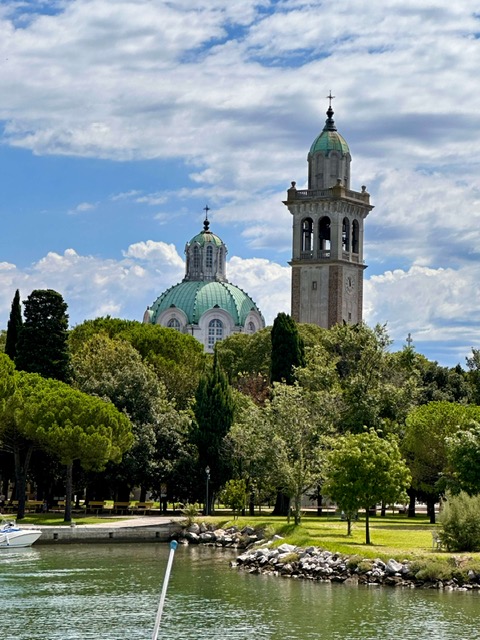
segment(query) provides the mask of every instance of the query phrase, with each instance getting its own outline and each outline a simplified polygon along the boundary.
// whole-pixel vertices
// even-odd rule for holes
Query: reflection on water
[[[179,547],[176,553],[159,638],[174,640],[205,637],[211,640],[243,640],[247,637],[263,640],[380,640],[401,639],[457,640],[461,638],[476,638],[480,633],[480,594],[345,586],[253,575],[229,569],[230,552],[209,548]],[[125,544],[41,546],[26,549],[2,550],[0,554],[0,587],[4,638],[11,640],[137,640],[151,638],[169,549],[166,544]]]

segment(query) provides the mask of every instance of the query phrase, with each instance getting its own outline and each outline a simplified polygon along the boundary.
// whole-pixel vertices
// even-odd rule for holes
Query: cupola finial
[[[203,210],[205,211],[204,230],[204,232],[209,232],[209,227],[210,223],[208,219],[208,212],[210,209],[208,206],[208,204],[206,204]]]
[[[332,101],[335,97],[330,90],[329,95],[325,97],[329,100],[329,106],[327,112],[326,111],[327,119],[325,125],[324,130],[331,131],[337,131],[333,118],[334,112],[332,106]]]

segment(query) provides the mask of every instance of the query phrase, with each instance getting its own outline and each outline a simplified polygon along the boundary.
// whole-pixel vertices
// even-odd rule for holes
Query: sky
[[[324,126],[330,90],[333,96],[334,119],[352,154],[351,187],[358,192],[365,184],[375,207],[365,223],[364,319],[368,325],[386,324],[394,351],[402,349],[409,333],[417,351],[445,366],[463,365],[472,348],[480,348],[480,73],[480,16],[471,0],[345,0],[341,2],[279,0],[0,0],[0,328],[5,328],[16,288],[24,299],[36,288],[50,288],[61,292],[68,305],[71,326],[102,315],[141,320],[145,310],[166,289],[184,278],[184,244],[201,230],[207,203],[211,228],[228,246],[227,278],[252,296],[270,325],[279,311],[290,312],[291,215],[282,203],[292,180],[306,188],[308,148]]]

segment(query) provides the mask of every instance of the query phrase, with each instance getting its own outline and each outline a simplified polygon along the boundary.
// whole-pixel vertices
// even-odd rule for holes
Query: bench
[[[441,550],[443,549],[443,544],[439,535],[437,531],[432,530],[431,532],[432,538],[432,549]]]
[[[45,509],[45,502],[42,500],[28,500],[25,504],[25,511],[28,512],[36,512],[34,513],[43,512]]]
[[[130,507],[130,501],[115,501],[113,505],[113,513],[123,515],[127,513]]]
[[[129,510],[130,511],[135,514],[146,514],[149,510],[153,508],[154,504],[153,500],[152,502],[139,502],[135,504],[130,505]]]
[[[90,500],[86,508],[86,513],[93,513],[97,515],[103,511],[105,505],[105,501],[104,500],[98,501],[96,501]]]

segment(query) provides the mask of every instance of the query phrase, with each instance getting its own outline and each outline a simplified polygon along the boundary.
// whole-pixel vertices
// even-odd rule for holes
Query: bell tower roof
[[[326,156],[332,151],[337,151],[344,155],[349,154],[350,152],[348,145],[344,138],[338,133],[335,123],[333,119],[334,112],[330,103],[329,107],[326,113],[327,117],[324,128],[314,141],[310,149],[310,154],[320,153]]]

